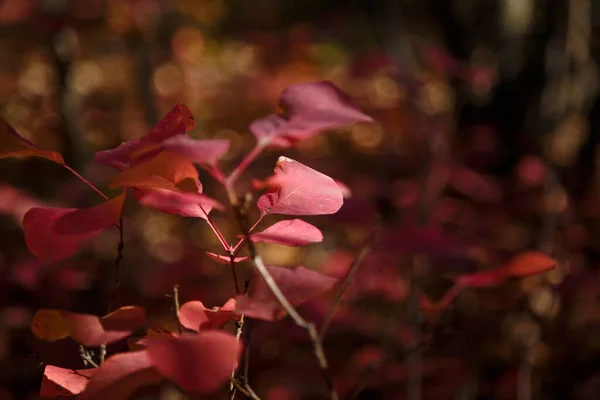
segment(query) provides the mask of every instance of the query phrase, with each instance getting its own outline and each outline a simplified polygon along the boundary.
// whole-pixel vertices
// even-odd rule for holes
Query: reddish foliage
[[[249,239],[255,242],[262,242],[278,244],[288,246],[303,246],[312,243],[322,242],[323,236],[321,231],[313,225],[298,219],[288,220],[280,221],[269,227],[262,232],[251,234]]]

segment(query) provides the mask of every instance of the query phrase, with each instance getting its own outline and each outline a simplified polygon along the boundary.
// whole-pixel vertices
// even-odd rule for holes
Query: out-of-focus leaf
[[[220,158],[224,156],[227,152],[230,144],[229,140],[224,139],[204,140],[199,140],[193,139],[186,135],[177,135],[165,140],[161,145],[163,149],[180,155],[187,158],[194,164],[215,166]]]
[[[0,117],[0,159],[2,158],[20,156],[29,156],[45,158],[61,165],[65,165],[63,158],[59,153],[52,151],[40,149],[32,143],[18,134],[7,122],[3,117]]]
[[[305,302],[331,289],[337,281],[337,279],[309,270],[302,266],[291,268],[285,268],[273,266],[267,266],[267,268],[284,295],[292,305],[296,306]],[[253,292],[250,296],[236,296],[236,312],[239,314],[244,314],[249,317],[270,321],[281,318],[286,315],[277,299],[272,293],[268,286],[262,277],[258,277]]]
[[[30,251],[40,260],[50,262],[55,262],[66,258],[72,255],[84,244],[99,234],[104,230],[117,223],[120,218],[125,198],[125,191],[123,193],[94,207],[85,209],[65,208],[32,208],[25,215],[23,219],[23,227],[25,240]]]

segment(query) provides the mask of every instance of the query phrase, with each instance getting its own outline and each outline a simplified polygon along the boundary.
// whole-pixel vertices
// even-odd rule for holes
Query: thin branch
[[[251,258],[255,267],[258,271],[277,300],[298,326],[304,328],[308,333],[313,345],[313,352],[317,360],[322,372],[328,388],[331,400],[336,400],[339,398],[334,386],[331,374],[321,341],[314,324],[308,322],[299,314],[288,300],[279,287],[266,267],[261,257],[257,252],[253,242],[247,239],[247,244],[251,254]],[[226,183],[225,188],[227,190],[229,199],[237,220],[244,235],[247,238],[249,234],[247,225],[236,195],[232,185]]]
[[[267,144],[259,141],[255,146],[232,172],[225,180],[225,186],[233,187],[237,180],[241,175],[254,160],[262,151]],[[230,194],[229,190],[227,194]]]
[[[233,248],[234,257],[238,255],[242,248],[243,244],[245,244],[247,237],[245,236],[240,239],[239,240],[238,242]],[[254,224],[253,226],[248,229],[248,234],[251,233],[262,220],[265,217],[262,213],[259,218]]]
[[[65,164],[64,167],[65,168],[73,174],[79,179],[92,189],[106,200],[108,200],[108,197],[96,187],[92,184],[86,179],[82,176],[79,173],[69,166]]]
[[[88,350],[85,349],[83,345],[79,345],[79,348],[80,356],[84,362],[84,366],[87,366],[87,363],[95,368],[98,368],[98,364],[94,361],[91,355]]]
[[[102,343],[100,347],[100,353],[99,357],[100,361],[100,364],[104,363],[107,352],[106,345],[106,343]]]
[[[347,273],[342,286],[336,295],[326,316],[320,330],[320,339],[323,340],[326,334],[332,319],[343,296],[356,275],[361,264],[364,259],[369,253],[371,250],[370,240],[373,234],[370,234],[365,241],[360,251],[354,259]]]
[[[117,256],[114,261],[115,269],[115,273],[113,289],[109,301],[108,310],[107,314],[115,310],[117,292],[120,284],[120,271],[123,258],[124,242],[124,231],[123,216],[121,215],[118,228],[119,230],[119,242],[117,248]]]
[[[182,328],[180,321],[180,313],[179,292],[179,286],[180,285],[176,284],[173,287],[173,297],[177,326],[178,332],[180,335],[183,333]]]
[[[206,220],[208,224],[219,241],[225,251],[229,252],[230,251],[230,247],[229,245],[220,231],[211,219],[208,214],[201,205],[199,205],[206,218]]]

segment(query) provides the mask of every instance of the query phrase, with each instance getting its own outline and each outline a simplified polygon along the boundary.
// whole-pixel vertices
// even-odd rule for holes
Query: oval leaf
[[[232,370],[237,367],[237,363],[241,350],[241,345],[233,335],[225,332],[212,330],[193,335],[174,338],[149,338],[146,348],[155,368],[165,377],[188,391],[198,393],[208,393],[216,390],[230,378]]]
[[[278,160],[272,177],[268,179],[266,184],[269,188],[266,194],[259,198],[257,205],[263,214],[312,215],[332,214],[338,211],[343,204],[343,196],[342,191],[333,179],[294,160],[281,156]]]
[[[502,267],[503,272],[508,276],[519,278],[521,278],[546,272],[555,268],[557,264],[556,260],[540,252],[534,251],[529,251],[520,254],[511,259],[509,262]]]
[[[299,219],[288,220],[280,221],[259,233],[251,234],[250,239],[254,242],[262,242],[271,243],[288,246],[303,246],[308,244],[322,242],[323,236],[320,230],[314,226],[306,222]]]

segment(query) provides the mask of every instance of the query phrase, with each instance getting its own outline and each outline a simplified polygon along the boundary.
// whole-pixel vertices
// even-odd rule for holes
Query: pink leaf
[[[195,164],[215,166],[220,158],[224,156],[227,152],[230,144],[229,140],[222,139],[208,140],[195,140],[186,135],[177,135],[166,140],[161,144],[162,148],[185,157]]]
[[[113,149],[97,152],[94,157],[95,161],[101,164],[121,170],[125,169],[132,165],[157,154],[161,151],[160,143],[173,136],[184,134],[195,127],[195,122],[189,108],[184,104],[179,103],[144,137],[135,139],[128,141]]]
[[[84,244],[99,234],[104,230],[117,223],[120,218],[125,197],[125,191],[114,198],[91,208],[85,209],[61,208],[32,208],[25,215],[23,219],[23,225],[25,240],[30,251],[41,261],[54,262],[67,258],[77,251]]]
[[[258,141],[275,146],[286,147],[298,141],[306,139],[323,130],[334,129],[360,122],[372,122],[372,118],[361,112],[353,100],[330,81],[319,81],[315,82],[293,85],[286,88],[280,96],[279,105],[283,112],[283,116],[272,115],[251,124],[250,129]]]
[[[211,330],[188,336],[173,338],[148,338],[147,349],[155,367],[162,375],[187,391],[198,393],[206,393],[213,392],[228,380],[233,369],[237,367],[238,358],[242,348],[240,344],[233,335],[225,332]]]
[[[268,179],[266,184],[269,188],[266,194],[259,198],[257,205],[263,214],[312,215],[332,214],[338,211],[343,204],[343,196],[342,191],[333,179],[294,160],[281,156],[278,160],[275,167],[273,176]]]
[[[94,369],[83,369],[79,370],[67,369],[49,365],[47,365],[44,370],[44,374],[40,391],[40,397],[45,398],[50,398],[66,396],[72,396],[80,394],[86,388],[91,376],[98,370]]]
[[[222,264],[229,264],[231,260],[229,256],[227,255],[221,255],[211,252],[206,251],[206,254],[213,259],[218,262]],[[234,263],[238,263],[241,262],[248,260],[250,258],[247,256],[242,256],[240,257],[235,257],[234,259]]]
[[[132,394],[141,387],[160,383],[163,379],[153,366],[153,361],[146,351],[134,351],[136,352],[119,353],[107,359],[95,372],[84,391],[78,398],[82,400],[125,400],[130,399]]]
[[[100,320],[104,330],[117,330],[121,331],[128,330],[132,330],[143,324],[146,319],[146,313],[145,308],[137,306],[123,306],[108,314],[101,318]]]
[[[303,246],[308,244],[320,242],[324,239],[320,230],[314,226],[306,222],[299,219],[279,221],[262,232],[249,235],[252,242],[260,242],[273,243],[288,246]]]
[[[179,318],[181,325],[188,329],[198,332],[201,330],[210,329],[218,329],[228,322],[235,319],[236,315],[234,313],[236,303],[234,299],[230,299],[221,307],[214,307],[210,309],[205,307],[201,301],[191,301],[183,304],[180,309]]]
[[[292,269],[273,266],[267,266],[267,268],[283,293],[291,304],[295,306],[305,302],[331,289],[338,280],[335,278],[329,277],[307,269],[303,266],[299,266]],[[249,296],[236,296],[236,312],[239,314],[244,314],[250,317],[270,321],[281,318],[286,315],[278,301],[269,288],[261,276],[257,281],[253,293]]]
[[[163,189],[138,189],[134,190],[134,194],[140,204],[153,208],[166,213],[177,215],[184,217],[193,217],[206,219],[208,215],[213,208],[224,210],[225,208],[221,203],[201,193],[201,185],[197,192],[178,191]]]

